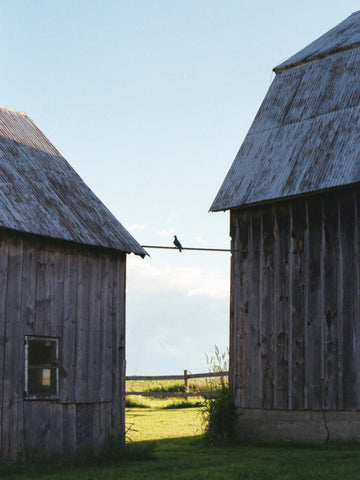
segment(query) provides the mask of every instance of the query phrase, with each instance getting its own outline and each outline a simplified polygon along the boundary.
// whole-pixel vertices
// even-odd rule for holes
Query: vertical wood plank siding
[[[242,208],[231,212],[232,250],[247,250],[247,253],[232,253],[230,376],[238,408],[255,408],[299,410],[360,410],[360,360],[359,355],[360,333],[360,296],[359,231],[360,193],[350,190],[267,205]]]
[[[124,414],[125,310],[125,275],[126,261],[125,254],[84,247],[68,246],[63,243],[46,241],[1,232],[0,237],[0,458],[14,459],[22,456],[26,448],[35,448],[44,453],[74,452],[87,447],[97,450],[112,436],[122,434],[124,430]],[[24,400],[25,375],[24,342],[25,335],[59,337],[60,377],[59,401]]]

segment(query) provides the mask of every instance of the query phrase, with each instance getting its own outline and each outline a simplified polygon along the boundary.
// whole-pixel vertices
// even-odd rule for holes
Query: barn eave
[[[0,107],[0,226],[8,229],[60,240],[136,254],[143,257],[148,254],[92,191],[34,123],[25,113],[4,107]]]
[[[352,14],[344,20],[295,54],[274,68],[274,71],[277,73],[293,67],[313,61],[339,53],[356,48],[360,47],[360,10]]]
[[[300,199],[308,198],[320,195],[325,195],[332,192],[336,193],[337,191],[360,190],[360,181],[351,184],[326,188],[318,190],[309,191],[304,193],[299,194],[261,200],[254,202],[249,203],[245,203],[238,205],[234,204],[229,206],[225,208],[215,209],[210,209],[209,212],[214,213],[219,212],[223,212],[235,210],[239,210],[256,207],[259,207],[272,204],[278,204],[284,202]]]
[[[360,63],[360,49],[356,48],[304,65],[300,68],[286,70],[276,76],[225,179],[210,209],[212,211],[219,211],[280,198],[285,198],[354,184],[360,181],[360,144],[357,140],[360,135],[360,85],[358,79],[358,71]]]

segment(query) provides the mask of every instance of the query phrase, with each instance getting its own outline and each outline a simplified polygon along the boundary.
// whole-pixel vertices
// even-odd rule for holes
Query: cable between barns
[[[182,247],[182,250],[197,251],[202,251],[221,252],[242,253],[247,253],[247,250],[236,250],[226,249],[210,248],[190,247]],[[142,248],[153,249],[162,249],[177,250],[178,252],[178,247],[164,246],[144,245],[142,245]]]

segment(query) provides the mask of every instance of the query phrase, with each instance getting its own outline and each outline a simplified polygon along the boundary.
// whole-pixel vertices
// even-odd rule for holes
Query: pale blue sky
[[[142,244],[172,245],[172,233],[177,233],[184,246],[229,248],[228,213],[207,212],[268,88],[273,77],[272,68],[360,8],[358,2],[325,0],[299,2],[254,0],[242,1],[184,0],[176,2],[171,0],[85,0],[0,0],[1,28],[0,52],[2,71],[0,78],[0,104],[27,112],[98,196]],[[151,250],[151,258],[143,260],[130,256],[128,266],[127,356],[129,374],[180,373],[184,368],[196,372],[207,369],[205,354],[212,354],[216,343],[223,352],[228,340],[229,255],[221,253],[182,253]]]

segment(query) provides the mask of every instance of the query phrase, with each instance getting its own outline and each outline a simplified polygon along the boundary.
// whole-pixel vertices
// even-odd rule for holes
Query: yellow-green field
[[[206,445],[202,435],[203,429],[201,408],[167,408],[171,406],[178,406],[179,400],[139,399],[139,403],[147,402],[147,408],[128,408],[126,412],[127,434],[127,446],[114,451],[108,456],[97,458],[89,457],[85,462],[64,464],[60,463],[31,461],[27,464],[11,466],[0,465],[0,479],[23,480],[126,480],[220,480],[340,480],[360,479],[360,445],[354,444],[300,445],[234,445],[229,447],[211,448]]]
[[[176,381],[172,380],[147,380],[143,381],[135,380],[126,381],[126,392],[184,392],[185,388],[184,382],[180,380]],[[191,379],[189,382],[189,391],[205,391],[218,379],[204,379]]]
[[[142,441],[157,440],[169,438],[187,437],[200,436],[203,432],[203,425],[201,412],[200,408],[168,409],[151,408],[147,409],[131,408],[126,410],[127,439],[130,441]]]

